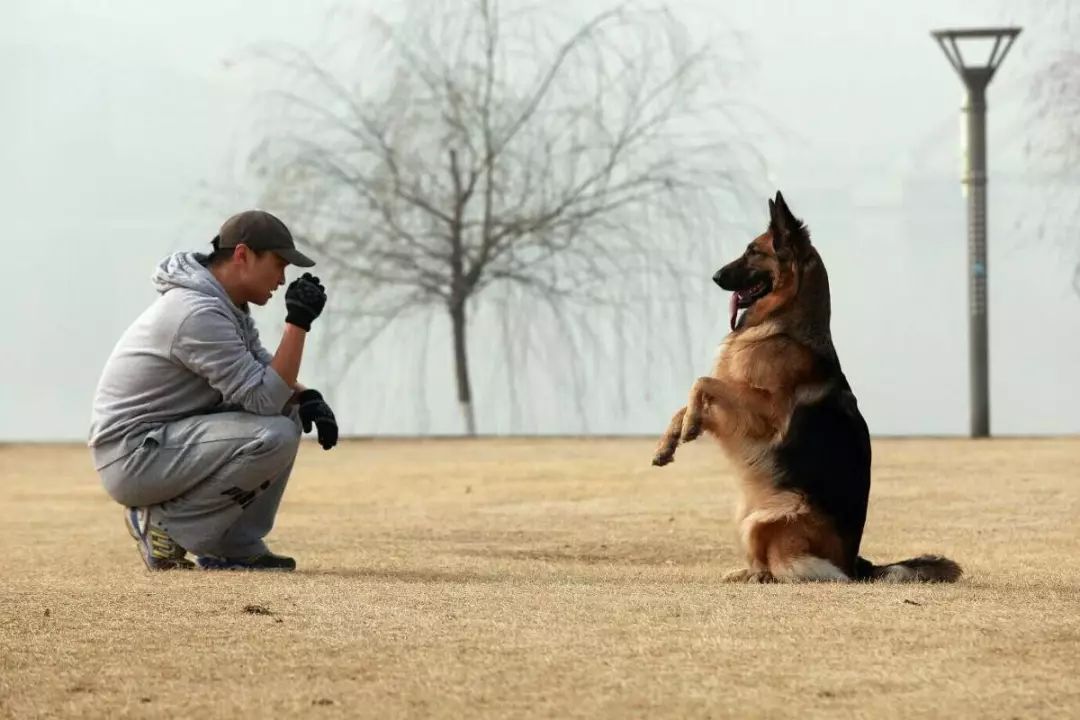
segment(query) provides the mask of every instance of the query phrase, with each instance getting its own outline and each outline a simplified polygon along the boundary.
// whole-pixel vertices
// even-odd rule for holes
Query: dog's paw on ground
[[[774,577],[768,570],[758,571],[744,568],[731,571],[727,573],[722,577],[722,581],[726,583],[770,583],[775,581]]]

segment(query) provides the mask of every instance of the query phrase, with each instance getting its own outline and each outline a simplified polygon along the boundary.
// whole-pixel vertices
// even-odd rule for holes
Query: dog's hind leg
[[[675,413],[660,441],[651,464],[658,466],[663,466],[673,461],[676,448],[679,442],[685,414],[688,408],[684,407]]]
[[[850,580],[848,576],[829,560],[811,555],[804,556],[788,559],[784,564],[770,568],[777,580],[781,582],[846,582]]]
[[[851,579],[840,568],[842,562],[842,548],[839,539],[825,520],[796,493],[777,493],[768,504],[763,505],[749,520],[756,518],[767,521],[748,526],[747,545],[751,550],[751,556],[766,566],[778,582],[845,582]]]

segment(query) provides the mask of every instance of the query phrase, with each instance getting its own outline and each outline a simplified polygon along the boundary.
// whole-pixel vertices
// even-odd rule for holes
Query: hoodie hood
[[[238,307],[231,299],[223,287],[203,263],[207,259],[208,255],[192,252],[177,252],[162,260],[152,274],[151,279],[158,293],[163,294],[175,289],[186,289],[221,300],[229,308],[241,319],[246,327],[252,322],[246,308]]]
[[[205,260],[207,256],[191,252],[179,252],[166,257],[155,269],[151,278],[157,291],[162,294],[174,288],[184,288],[226,299],[227,295],[218,281],[199,260]]]

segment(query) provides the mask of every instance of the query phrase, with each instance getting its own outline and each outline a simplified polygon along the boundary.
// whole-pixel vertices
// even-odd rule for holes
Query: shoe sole
[[[237,572],[293,572],[296,568],[280,567],[255,567],[240,565],[208,565],[198,564],[195,566],[202,570],[210,572],[232,571]]]
[[[197,559],[197,568],[209,571],[243,571],[266,572],[293,572],[296,568],[295,562],[292,566],[263,566],[240,563],[212,556],[202,556]]]
[[[129,509],[125,509],[125,526],[132,538],[141,544],[142,539],[131,522],[131,513]]]

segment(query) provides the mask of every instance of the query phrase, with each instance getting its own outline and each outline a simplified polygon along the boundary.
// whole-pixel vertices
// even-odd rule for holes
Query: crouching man
[[[211,254],[177,253],[163,260],[152,276],[159,295],[122,335],[104,367],[94,398],[88,446],[106,492],[124,507],[124,520],[150,570],[201,568],[212,569],[294,570],[294,559],[271,552],[263,540],[271,530],[299,447],[301,432],[317,428],[319,442],[325,450],[337,444],[335,416],[318,391],[304,388],[297,381],[307,332],[326,304],[326,293],[318,278],[306,273],[287,286],[285,329],[272,357],[263,347],[248,308],[265,305],[284,282],[286,266],[312,267],[315,263],[297,250],[290,232],[278,218],[261,211],[246,211],[227,219],[212,242]]]

